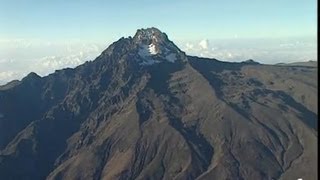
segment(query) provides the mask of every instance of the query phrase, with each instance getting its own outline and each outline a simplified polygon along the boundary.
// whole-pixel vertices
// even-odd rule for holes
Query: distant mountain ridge
[[[243,63],[224,62],[213,59],[188,56],[171,41],[166,34],[155,28],[139,29],[134,37],[122,38],[112,44],[93,61],[87,62],[75,68],[63,69],[44,77],[31,73],[20,81],[15,81],[0,88],[0,179],[182,179],[299,179],[317,179],[317,131],[317,68],[265,65],[250,61]]]
[[[311,61],[300,62],[284,63],[278,63],[274,65],[290,66],[298,66],[313,67],[317,67],[318,65],[317,61],[309,60]]]

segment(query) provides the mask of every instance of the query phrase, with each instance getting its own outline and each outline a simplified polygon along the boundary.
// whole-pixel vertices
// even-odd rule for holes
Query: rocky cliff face
[[[108,47],[99,57],[74,69],[64,69],[42,78],[32,72],[21,81],[0,88],[0,179],[181,179],[317,179],[317,68],[309,67],[290,67],[263,65],[256,63],[229,63],[216,60],[188,56],[172,43],[166,35],[155,28],[139,29],[133,38],[122,38]]]

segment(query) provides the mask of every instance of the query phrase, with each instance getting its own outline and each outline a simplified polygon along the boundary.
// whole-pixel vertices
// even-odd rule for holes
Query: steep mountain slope
[[[42,78],[32,73],[19,82],[2,87],[0,91],[0,179],[228,179],[317,179],[317,79],[317,68],[307,67],[285,67],[246,63],[230,63],[209,59],[188,56],[172,43],[166,35],[155,28],[139,29],[134,37],[122,38],[114,43],[92,62],[88,62],[74,69],[64,69]]]

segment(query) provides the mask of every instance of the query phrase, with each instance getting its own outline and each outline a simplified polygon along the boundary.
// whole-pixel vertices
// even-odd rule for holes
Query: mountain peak
[[[318,179],[317,160],[318,120],[317,89],[318,85],[317,68],[264,65],[259,66],[228,62],[222,62],[217,60],[187,56],[160,32],[151,28],[138,32],[137,37],[151,39],[154,32],[157,40],[145,43],[131,38],[122,38],[112,44],[95,60],[81,65],[74,69],[59,70],[43,78],[33,72],[23,79],[0,87],[0,179],[58,179],[62,180],[77,179],[216,179],[284,179]]]
[[[184,53],[171,41],[170,41],[168,37],[165,33],[154,27],[143,29],[138,29],[133,39],[134,44],[136,44],[139,50],[138,52],[139,56],[143,59],[141,63],[140,64],[146,65],[150,65],[158,63],[165,61],[172,62],[172,63],[179,59],[183,61],[184,57]]]
[[[34,72],[30,72],[24,79],[39,79],[42,77],[40,76]]]
[[[138,29],[136,33],[133,38],[129,37],[130,38],[122,38],[118,41],[114,43],[106,49],[103,53],[110,55],[116,53],[118,57],[124,54],[129,53],[135,55],[135,60],[141,65],[149,65],[158,64],[164,62],[168,62],[172,63],[177,62],[186,62],[186,54],[177,47],[173,42],[169,40],[168,36],[165,33],[154,27],[150,28],[143,29]]]
[[[154,27],[150,27],[152,28],[140,29],[138,29],[134,37],[135,40],[139,42],[148,43],[157,42],[161,42],[168,41],[168,38],[166,34],[162,32],[158,29]]]
[[[251,65],[257,64],[261,64],[258,62],[253,60],[253,59],[249,59],[245,61],[242,61],[242,63],[249,64],[253,64]]]

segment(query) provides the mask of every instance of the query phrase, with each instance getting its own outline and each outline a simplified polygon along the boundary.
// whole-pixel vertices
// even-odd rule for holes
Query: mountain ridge
[[[0,90],[0,178],[11,179],[189,179],[317,179],[316,150],[317,140],[317,104],[315,98],[317,92],[316,69],[281,67],[259,64],[222,62],[217,60],[189,56],[172,45],[165,34],[158,34],[166,44],[156,44],[149,31],[159,33],[156,29],[151,28],[137,32],[133,38],[122,38],[111,45],[94,60],[83,64],[73,69],[63,69],[44,77],[40,77],[32,73],[15,85]],[[141,47],[155,43],[151,47],[150,54],[143,56],[139,53]],[[176,60],[172,62],[166,58],[167,52],[161,48],[171,50],[176,56]],[[145,31],[148,37],[139,39],[138,43],[133,40]],[[146,59],[160,62],[147,63]]]

